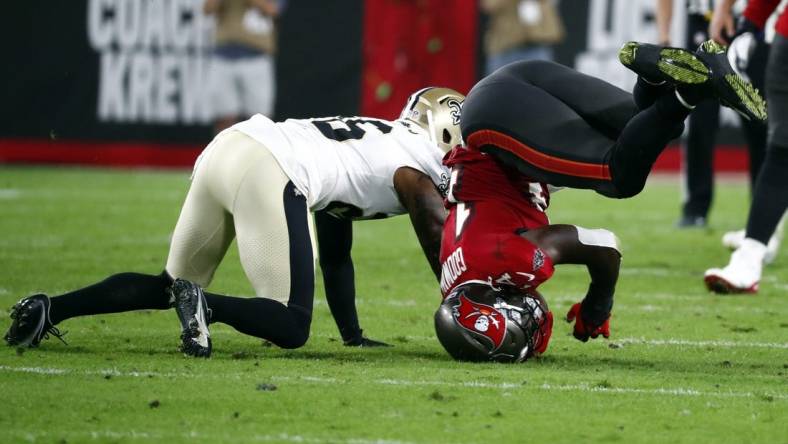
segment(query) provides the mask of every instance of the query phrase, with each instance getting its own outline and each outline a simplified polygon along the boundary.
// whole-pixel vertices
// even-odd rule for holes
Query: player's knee
[[[305,345],[309,338],[311,322],[311,315],[307,313],[299,307],[294,307],[292,306],[287,308],[291,316],[293,322],[292,322],[289,334],[287,334],[285,339],[279,342],[277,345],[285,349],[296,349]]]
[[[645,180],[642,181],[629,179],[631,180],[624,180],[617,184],[618,194],[614,197],[619,198],[629,198],[633,197],[637,195],[644,189],[645,185]]]

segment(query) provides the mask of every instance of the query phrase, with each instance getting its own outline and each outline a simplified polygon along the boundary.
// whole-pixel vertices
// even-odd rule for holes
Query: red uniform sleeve
[[[763,29],[767,20],[780,3],[781,0],[749,0],[743,14],[747,19],[760,28]]]

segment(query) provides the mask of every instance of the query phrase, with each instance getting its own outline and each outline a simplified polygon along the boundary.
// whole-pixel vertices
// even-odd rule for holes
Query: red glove
[[[543,354],[546,350],[548,346],[551,337],[553,324],[553,316],[552,312],[548,311],[544,323],[540,328],[542,333],[540,341],[537,345],[535,350],[535,354],[539,355]]]
[[[601,325],[596,326],[590,325],[586,325],[582,317],[581,310],[581,303],[575,303],[570,309],[566,317],[567,322],[575,321],[573,336],[577,339],[583,342],[587,342],[589,338],[596,339],[600,334],[606,338],[610,337],[609,315]]]

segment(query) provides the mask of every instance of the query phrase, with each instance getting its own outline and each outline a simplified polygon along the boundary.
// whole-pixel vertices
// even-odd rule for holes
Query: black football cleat
[[[177,313],[182,326],[181,340],[182,340],[181,350],[184,354],[197,357],[210,357],[212,346],[208,325],[210,318],[210,312],[203,291],[199,285],[183,279],[176,279],[170,287],[171,302]]]
[[[732,109],[740,114],[746,119],[756,121],[765,121],[767,117],[766,103],[756,88],[749,82],[736,73],[730,65],[726,53],[726,47],[712,40],[708,40],[700,45],[695,54],[709,68],[710,74],[709,81],[704,86],[710,90],[714,97],[718,98],[721,104]]]
[[[43,294],[37,294],[22,299],[12,307],[10,314],[12,324],[4,336],[7,345],[21,348],[38,346],[42,339],[48,339],[50,334],[58,338],[62,343],[67,344],[63,339],[64,334],[52,324],[49,317],[50,305],[50,298]]]
[[[693,52],[680,48],[668,47],[636,42],[628,42],[619,50],[619,59],[622,64],[649,82],[654,83],[666,82],[673,85],[689,85],[702,84],[708,81],[710,77],[709,68]]]
[[[393,347],[389,344],[384,342],[371,339],[362,336],[357,337],[343,341],[343,345],[349,347],[373,348],[380,347]]]
[[[687,92],[700,99],[718,99],[721,104],[734,110],[749,120],[765,121],[767,117],[766,103],[756,88],[748,81],[737,74],[730,65],[726,55],[726,47],[711,40],[707,40],[694,53],[685,49],[660,46],[636,42],[627,42],[619,52],[619,59],[622,64],[649,82],[656,83],[666,82],[677,87],[681,95]]]

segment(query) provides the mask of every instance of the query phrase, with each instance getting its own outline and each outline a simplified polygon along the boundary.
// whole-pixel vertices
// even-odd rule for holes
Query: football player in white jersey
[[[309,338],[314,292],[315,237],[310,212],[318,212],[318,237],[329,305],[347,345],[376,345],[362,336],[355,311],[352,262],[350,258],[353,219],[384,217],[408,213],[433,271],[439,276],[438,254],[445,211],[439,191],[444,190],[449,176],[441,162],[444,154],[461,141],[459,118],[464,96],[447,88],[426,88],[412,95],[399,119],[392,121],[360,117],[287,120],[278,124],[259,114],[218,134],[196,161],[191,185],[174,231],[165,270],[158,275],[121,272],[86,288],[51,298],[40,293],[23,299],[11,310],[12,324],[4,338],[11,346],[35,346],[50,333],[59,337],[58,323],[76,316],[174,307],[182,324],[182,351],[188,355],[209,357],[212,347],[208,323],[223,322],[243,333],[262,338],[284,348],[300,348]],[[241,264],[258,297],[233,297],[204,292],[234,237],[237,241]]]

